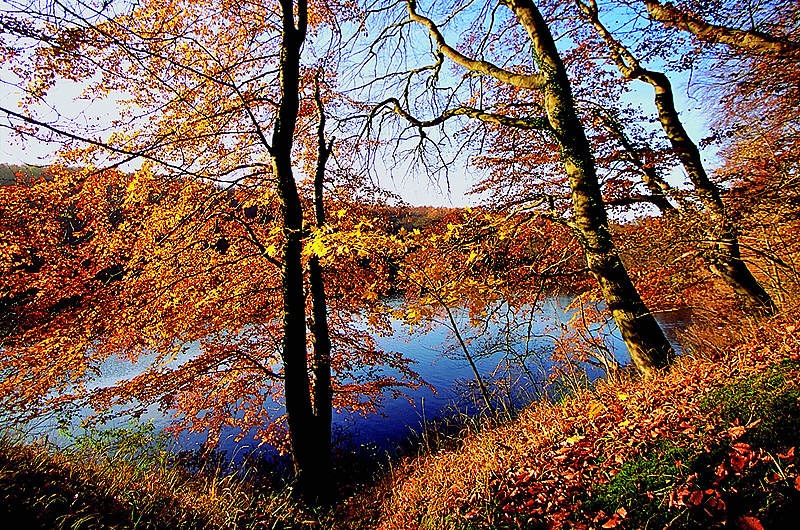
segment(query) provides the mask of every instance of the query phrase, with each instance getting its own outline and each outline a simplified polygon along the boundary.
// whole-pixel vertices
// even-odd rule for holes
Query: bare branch
[[[543,74],[521,74],[506,70],[488,61],[469,58],[454,48],[447,44],[437,25],[430,19],[416,12],[416,0],[406,0],[407,7],[410,18],[428,29],[438,48],[439,52],[463,67],[471,71],[491,76],[498,80],[520,88],[536,90],[542,89],[547,81]]]
[[[530,118],[526,117],[516,117],[495,113],[488,112],[472,107],[462,106],[447,110],[439,116],[428,120],[420,120],[412,115],[402,107],[396,98],[388,98],[374,107],[370,114],[370,118],[374,117],[381,108],[391,105],[391,110],[405,119],[414,126],[420,128],[434,127],[442,124],[449,119],[459,116],[465,116],[488,123],[528,130],[542,130],[551,131],[552,129],[546,116]]]

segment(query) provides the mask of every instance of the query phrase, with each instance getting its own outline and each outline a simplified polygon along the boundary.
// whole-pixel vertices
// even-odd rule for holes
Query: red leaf
[[[702,503],[703,497],[703,492],[701,491],[693,491],[689,497],[688,502],[692,505],[696,506]]]
[[[734,471],[738,473],[742,471],[747,463],[747,459],[742,456],[734,454],[730,458],[730,463],[731,467]]]
[[[764,528],[760,521],[756,518],[751,516],[742,516],[737,519],[737,525],[740,529],[745,530],[764,530]]]

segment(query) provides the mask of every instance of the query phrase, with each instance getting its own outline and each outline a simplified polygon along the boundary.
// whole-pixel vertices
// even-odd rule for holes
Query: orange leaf
[[[696,506],[702,503],[703,497],[703,492],[699,491],[693,491],[690,495],[688,499],[688,502],[693,505]]]
[[[602,525],[602,528],[613,528],[617,527],[619,523],[619,519],[617,515],[615,513],[606,523]]]

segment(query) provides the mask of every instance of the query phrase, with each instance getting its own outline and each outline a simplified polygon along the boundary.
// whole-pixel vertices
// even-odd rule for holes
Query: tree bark
[[[297,4],[297,27],[294,21],[294,0],[281,0],[282,22],[282,39],[279,62],[280,101],[272,137],[271,152],[284,235],[281,275],[283,302],[283,324],[282,359],[284,367],[285,402],[289,434],[298,492],[305,499],[314,502],[330,486],[320,474],[319,459],[319,435],[312,407],[306,343],[306,318],[302,260],[303,212],[292,168],[292,147],[299,105],[299,85],[300,55],[306,32],[307,13],[305,0],[299,0]]]
[[[724,44],[733,48],[756,54],[782,56],[800,56],[800,43],[755,30],[743,30],[710,23],[679,8],[668,2],[663,4],[658,0],[643,0],[649,14],[652,19],[671,27],[691,33],[699,40],[716,44]]]
[[[668,78],[661,72],[647,72],[643,78],[655,88],[655,102],[659,115],[659,120],[672,146],[683,165],[691,182],[708,213],[712,229],[707,233],[709,250],[705,253],[710,269],[737,293],[751,312],[760,315],[771,315],[776,311],[776,307],[770,296],[755,278],[742,260],[738,238],[738,230],[728,215],[718,187],[708,176],[703,165],[701,155],[697,146],[691,139],[683,126],[674,104],[674,95]]]
[[[611,236],[592,153],[582,125],[576,113],[570,83],[549,29],[535,4],[530,0],[509,0],[508,4],[530,36],[539,68],[547,80],[544,87],[545,106],[550,124],[559,143],[561,158],[567,174],[572,192],[574,222],[579,232],[589,269],[598,282],[602,294],[636,366],[647,375],[668,365],[675,355],[663,332],[641,298],[629,276],[617,252]]]
[[[577,5],[609,47],[613,60],[624,77],[629,80],[638,79],[651,85],[654,90],[654,102],[658,112],[659,121],[672,147],[682,164],[699,198],[708,212],[711,228],[707,231],[704,254],[711,271],[728,284],[741,298],[752,313],[760,315],[774,314],[776,308],[771,298],[742,261],[736,227],[728,215],[718,187],[706,174],[699,148],[690,138],[681,121],[674,102],[674,95],[669,79],[665,74],[642,67],[637,58],[613,36],[600,20],[596,2],[592,0],[587,4],[576,0]]]
[[[322,267],[319,257],[315,255],[309,259],[309,278],[312,301],[312,313],[311,330],[313,338],[313,402],[317,428],[319,460],[317,464],[319,468],[319,479],[329,482],[331,476],[332,400],[331,377],[331,345],[327,315],[327,305]],[[314,207],[316,227],[321,228],[326,223],[323,197],[323,186],[326,163],[331,153],[332,142],[326,145],[325,138],[325,116],[317,79],[315,87],[315,98],[319,115],[317,164],[314,181]],[[325,500],[326,496],[319,500]]]

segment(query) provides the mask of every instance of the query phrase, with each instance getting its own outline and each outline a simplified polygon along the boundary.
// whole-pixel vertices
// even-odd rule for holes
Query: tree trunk
[[[322,268],[318,256],[312,256],[309,261],[309,277],[312,302],[312,320],[311,329],[313,337],[313,400],[318,440],[317,450],[319,455],[319,479],[329,482],[331,478],[332,399],[331,378],[331,345],[327,315],[327,306]],[[325,214],[323,198],[323,187],[325,167],[331,152],[332,142],[326,146],[324,133],[325,127],[325,117],[317,81],[315,88],[315,97],[319,113],[317,165],[314,182],[314,203],[315,221],[318,228],[325,225]],[[326,500],[326,495],[319,500]]]
[[[777,310],[770,296],[754,277],[741,258],[737,229],[729,217],[717,186],[709,178],[704,168],[699,150],[684,128],[674,104],[674,96],[668,77],[662,73],[645,71],[643,78],[655,88],[655,102],[659,115],[659,120],[670,142],[686,171],[688,176],[707,211],[711,222],[711,230],[707,232],[709,250],[705,254],[711,270],[731,287],[740,297],[751,312],[761,315],[771,315]]]
[[[752,54],[763,55],[788,56],[800,56],[800,43],[781,37],[755,30],[743,30],[710,23],[679,8],[668,2],[663,4],[658,0],[642,0],[651,18],[671,27],[691,33],[699,40],[716,44],[723,44]]]
[[[595,2],[586,3],[576,0],[578,6],[608,45],[613,59],[623,76],[628,80],[637,79],[650,84],[654,89],[656,106],[660,123],[672,147],[682,164],[697,194],[709,215],[711,229],[706,231],[705,256],[711,270],[731,287],[742,299],[751,312],[761,315],[773,314],[776,308],[770,296],[758,282],[741,259],[737,230],[728,215],[718,187],[711,180],[706,173],[698,147],[691,139],[683,126],[675,106],[671,83],[665,74],[643,68],[636,57],[614,37],[599,19],[599,13]]]
[[[598,282],[602,294],[635,364],[643,373],[648,374],[668,365],[674,354],[663,332],[637,292],[616,250],[609,230],[607,217],[596,172],[594,159],[582,125],[575,110],[569,81],[551,34],[540,12],[531,0],[509,0],[509,5],[531,38],[539,67],[548,80],[544,87],[545,105],[549,121],[559,143],[561,156],[572,191],[574,222],[579,232],[589,269]]]
[[[304,499],[314,502],[330,487],[319,466],[320,438],[312,407],[306,343],[306,318],[302,260],[303,212],[292,168],[292,147],[299,105],[299,83],[300,55],[306,32],[307,13],[305,0],[299,0],[297,7],[297,28],[294,21],[294,1],[281,0],[282,20],[279,85],[281,93],[278,112],[273,131],[271,149],[273,170],[277,183],[277,190],[284,235],[281,277],[283,301],[283,330],[282,357],[284,369],[285,402],[289,434],[298,492]]]

